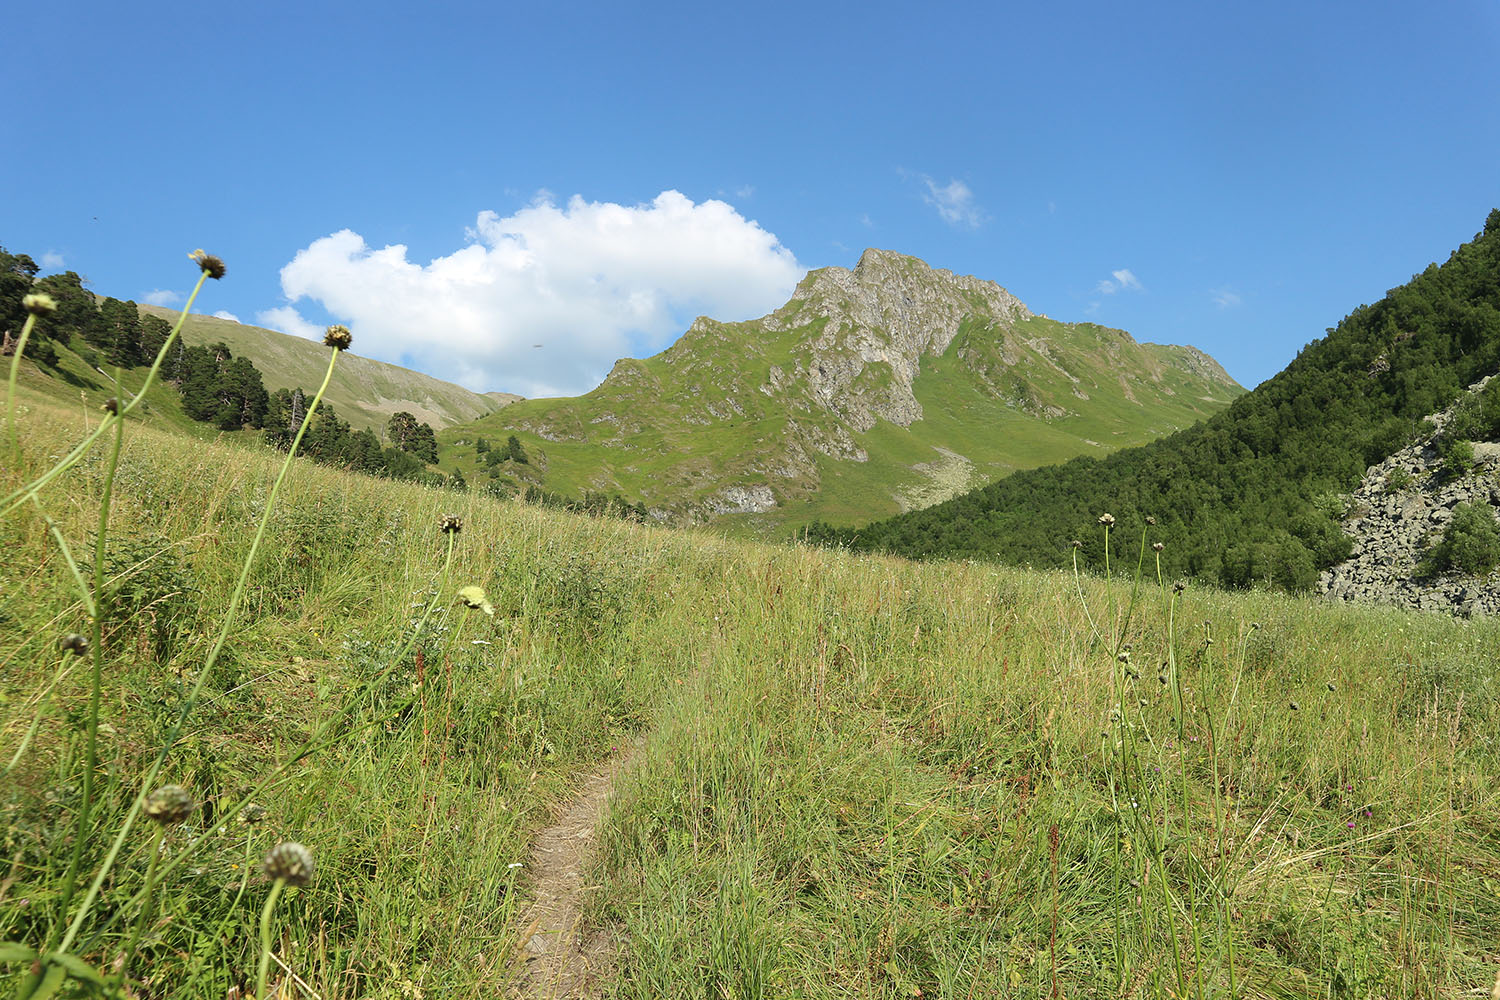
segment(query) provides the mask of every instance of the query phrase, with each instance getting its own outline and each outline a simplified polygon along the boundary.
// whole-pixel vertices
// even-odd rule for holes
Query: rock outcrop
[[[1444,533],[1458,504],[1477,501],[1500,507],[1500,443],[1476,444],[1474,468],[1460,474],[1446,468],[1437,448],[1446,425],[1466,396],[1452,406],[1430,418],[1431,433],[1368,469],[1359,487],[1350,495],[1342,527],[1355,543],[1349,558],[1320,575],[1319,590],[1332,599],[1474,615],[1500,615],[1500,570],[1479,577],[1453,572],[1433,577],[1418,577],[1418,566]],[[1469,393],[1478,393],[1488,379],[1470,387]]]

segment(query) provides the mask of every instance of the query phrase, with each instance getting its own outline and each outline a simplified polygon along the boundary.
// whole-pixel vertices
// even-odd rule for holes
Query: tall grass
[[[710,661],[670,701],[606,829],[597,917],[626,927],[621,996],[1374,997],[1456,996],[1489,988],[1500,953],[1500,785],[1496,781],[1495,624],[1341,608],[1285,597],[1148,589],[1134,584],[966,565],[922,566],[794,551],[749,556],[738,586],[726,586]]]

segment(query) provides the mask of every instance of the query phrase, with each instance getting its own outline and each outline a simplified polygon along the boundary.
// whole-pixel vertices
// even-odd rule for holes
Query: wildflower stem
[[[1095,642],[1102,641],[1102,637],[1089,609],[1087,601],[1083,591],[1078,564],[1078,548],[1073,548],[1073,572],[1075,584],[1086,619],[1090,626],[1092,638]]]
[[[340,351],[334,348],[324,379],[307,411],[307,416],[293,441],[268,497],[250,549],[245,559],[215,642],[204,662],[174,725],[168,734],[119,831],[78,912],[71,923],[60,947],[64,952],[70,947],[81,929],[83,921],[99,892],[163,765],[195,706],[207,677],[211,672],[224,645],[243,597],[247,580],[281,487],[307,428],[330,382]]]
[[[1118,654],[1126,639],[1136,603],[1142,577],[1146,547],[1147,528],[1143,528],[1140,548],[1138,555],[1138,561],[1126,610],[1113,653]]]
[[[92,618],[97,613],[91,592],[63,535],[55,522],[42,508],[38,499],[33,498],[38,513],[48,525],[50,531],[57,543],[72,576],[85,612]],[[52,693],[69,670],[64,665],[39,695],[37,710],[27,731],[9,762],[0,773],[9,774],[20,762],[38,730]]]
[[[1107,522],[1104,526],[1104,555],[1106,590],[1109,613],[1108,621],[1113,631],[1118,624],[1116,617],[1116,611],[1112,580],[1110,552],[1110,544],[1111,524]],[[1116,632],[1114,645],[1117,647],[1119,639]]]
[[[80,805],[75,831],[74,844],[59,896],[59,919],[54,923],[49,939],[49,951],[63,925],[75,891],[94,802],[95,773],[98,765],[98,730],[102,688],[103,638],[103,619],[108,612],[104,591],[105,556],[113,485],[123,441],[123,421],[115,420],[114,426],[116,430],[102,488],[98,528],[96,533],[92,588],[94,608],[91,617],[91,684],[86,732],[85,761]]]
[[[141,910],[122,955],[118,984],[123,989],[127,980],[129,965],[142,932],[154,917],[155,903],[155,888],[158,875],[158,866],[167,830],[167,826],[163,825],[158,830],[148,867],[145,889],[145,898],[142,904]]]
[[[15,347],[9,372],[7,399],[7,422],[9,430],[12,461],[12,468],[19,472],[19,447],[18,428],[15,412],[15,400],[19,369],[23,352],[36,321],[36,314],[28,313]]]
[[[258,969],[255,1000],[265,1000],[267,975],[271,957],[271,919],[274,909],[287,880],[279,877],[274,883],[262,910],[260,922],[261,954]]]

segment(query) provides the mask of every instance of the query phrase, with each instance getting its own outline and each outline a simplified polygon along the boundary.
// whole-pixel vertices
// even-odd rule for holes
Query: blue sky
[[[1248,386],[1274,374],[1311,338],[1473,236],[1500,195],[1500,3],[1022,4],[388,4],[126,4],[62,2],[9,10],[4,75],[12,110],[0,205],[0,244],[86,276],[98,293],[171,302],[196,276],[184,254],[200,246],[224,257],[230,270],[194,307],[306,333],[337,319],[354,326],[357,350],[482,388],[534,395],[588,390],[620,355],[649,353],[670,343],[699,311],[728,320],[768,312],[806,268],[854,264],[862,248],[877,245],[1003,284],[1039,313],[1123,327],[1141,340],[1197,344]]]

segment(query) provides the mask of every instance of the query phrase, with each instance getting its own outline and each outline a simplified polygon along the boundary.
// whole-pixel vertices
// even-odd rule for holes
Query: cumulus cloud
[[[696,313],[732,321],[760,316],[783,303],[805,271],[775,236],[721,200],[694,201],[669,189],[649,203],[631,206],[587,201],[576,195],[561,207],[544,191],[527,207],[506,218],[484,210],[468,233],[470,244],[424,264],[408,260],[405,245],[371,248],[359,234],[346,229],[314,241],[281,270],[282,289],[291,304],[257,314],[260,322],[304,337],[321,338],[321,330],[303,317],[294,304],[308,299],[353,328],[358,353],[402,364],[481,390],[501,388],[531,396],[583,393],[596,385],[620,356],[660,349],[682,332]]]
[[[1228,288],[1210,289],[1209,294],[1212,300],[1218,308],[1225,309],[1237,307],[1243,303],[1240,295]]]
[[[1121,290],[1138,291],[1143,291],[1143,286],[1130,269],[1118,269],[1111,272],[1112,278],[1101,280],[1096,287],[1095,293],[1109,295]]]
[[[240,322],[238,316],[226,310],[218,310],[212,314],[213,317],[238,323]]]
[[[284,306],[258,312],[255,321],[264,327],[308,339],[321,341],[326,330],[307,320],[293,306]]]
[[[963,228],[978,228],[984,221],[984,214],[975,201],[972,190],[962,181],[953,178],[945,185],[940,185],[931,177],[924,174],[920,177],[927,190],[923,195],[923,200],[935,209],[944,221],[951,225]]]
[[[63,254],[50,250],[43,253],[40,258],[39,263],[41,268],[51,270],[62,268],[65,262]]]
[[[184,294],[176,291],[157,289],[143,295],[142,300],[149,304],[164,307],[174,306],[184,301]]]

